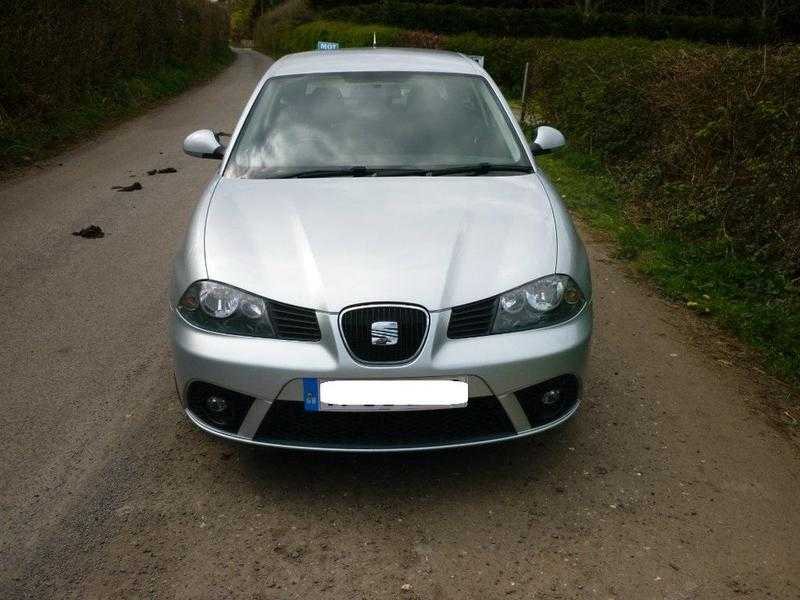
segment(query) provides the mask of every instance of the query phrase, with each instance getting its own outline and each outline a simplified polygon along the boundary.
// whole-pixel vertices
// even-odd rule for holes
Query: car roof
[[[387,72],[408,71],[468,74],[472,75],[485,73],[476,62],[461,54],[447,51],[405,48],[353,48],[327,51],[312,51],[286,55],[274,63],[267,72],[270,77],[316,73],[345,72],[372,72],[376,71]]]

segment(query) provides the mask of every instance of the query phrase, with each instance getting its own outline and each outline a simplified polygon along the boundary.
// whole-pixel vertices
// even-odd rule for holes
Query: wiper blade
[[[318,169],[295,171],[284,174],[277,175],[276,178],[309,178],[342,177],[365,176],[372,175],[365,166],[354,166],[350,167]]]
[[[429,170],[413,168],[369,168],[365,166],[352,166],[348,167],[310,170],[292,172],[287,174],[277,175],[276,178],[316,178],[339,177],[365,177],[374,176],[379,177],[427,175]]]
[[[335,167],[320,169],[299,170],[272,176],[276,178],[318,178],[341,177],[386,177],[409,176],[438,176],[464,174],[473,175],[481,175],[493,172],[511,172],[532,173],[533,169],[529,166],[514,164],[505,164],[479,163],[478,164],[458,165],[449,167],[433,168],[376,167],[357,166]]]
[[[532,167],[526,165],[506,164],[478,163],[480,164],[462,165],[448,167],[429,169],[428,173],[433,176],[451,175],[458,174],[481,175],[493,172],[512,172],[533,173]]]

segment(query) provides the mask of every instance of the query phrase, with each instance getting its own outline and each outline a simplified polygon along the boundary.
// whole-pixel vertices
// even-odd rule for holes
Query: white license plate
[[[403,410],[422,410],[460,408],[466,407],[468,400],[468,385],[466,381],[452,380],[331,380],[319,382],[318,392],[319,398],[317,411],[380,411]],[[305,408],[312,410],[309,406],[308,401]]]

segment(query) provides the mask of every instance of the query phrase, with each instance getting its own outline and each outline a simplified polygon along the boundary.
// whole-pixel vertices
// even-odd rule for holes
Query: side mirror
[[[184,152],[191,156],[210,159],[222,159],[225,152],[225,147],[220,141],[218,135],[211,130],[206,129],[193,132],[185,138],[183,145]]]
[[[546,154],[565,146],[566,140],[563,134],[558,130],[552,127],[543,125],[538,127],[536,133],[536,138],[531,144],[530,148],[534,156],[539,155]]]

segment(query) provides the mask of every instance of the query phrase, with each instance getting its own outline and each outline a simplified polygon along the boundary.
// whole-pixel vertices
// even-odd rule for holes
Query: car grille
[[[269,315],[277,336],[283,339],[302,341],[318,341],[322,338],[317,316],[314,310],[288,305],[269,300]]]
[[[340,317],[341,332],[351,355],[357,360],[368,363],[399,363],[408,361],[415,357],[424,343],[428,328],[428,314],[423,308],[405,305],[372,305],[349,309],[343,312]],[[397,343],[393,345],[374,345],[372,338],[372,324],[380,321],[397,322]]]
[[[270,408],[255,437],[255,441],[335,448],[390,448],[445,445],[513,435],[515,431],[505,412],[495,397],[470,398],[466,408],[407,411],[345,412],[305,412],[303,401],[275,401]]]
[[[496,307],[496,298],[492,298],[452,308],[448,329],[447,336],[452,339],[481,336],[490,334]]]

